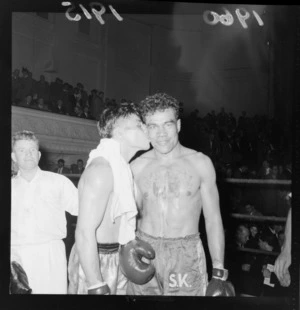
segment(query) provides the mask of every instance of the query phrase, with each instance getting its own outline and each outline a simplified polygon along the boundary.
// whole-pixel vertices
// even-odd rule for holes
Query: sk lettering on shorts
[[[169,276],[169,287],[172,288],[176,288],[181,287],[179,288],[186,287],[190,287],[192,286],[188,284],[187,280],[188,274],[186,273],[182,275],[181,273],[171,273]]]

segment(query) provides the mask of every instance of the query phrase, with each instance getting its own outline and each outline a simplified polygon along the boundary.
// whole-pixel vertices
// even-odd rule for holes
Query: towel
[[[114,186],[112,198],[111,219],[113,223],[120,216],[120,224],[118,242],[123,245],[135,239],[136,221],[137,209],[134,196],[134,186],[133,177],[129,165],[121,155],[120,146],[119,142],[111,138],[104,138],[100,140],[98,147],[90,152],[86,167],[90,164],[93,159],[100,156],[106,159],[109,163],[113,172]]]

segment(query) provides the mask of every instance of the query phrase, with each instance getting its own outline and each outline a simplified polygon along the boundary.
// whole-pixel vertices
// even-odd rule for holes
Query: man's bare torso
[[[133,170],[134,176],[142,198],[142,202],[139,208],[139,229],[153,236],[168,237],[182,237],[188,235],[197,233],[202,204],[200,190],[201,178],[197,164],[201,153],[185,148],[182,156],[171,160],[167,162],[156,159],[153,149],[140,157]]]

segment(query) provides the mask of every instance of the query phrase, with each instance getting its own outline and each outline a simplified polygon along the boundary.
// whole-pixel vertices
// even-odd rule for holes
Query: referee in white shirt
[[[67,235],[65,210],[76,217],[78,214],[78,196],[77,189],[67,177],[56,173],[41,170],[38,165],[41,155],[39,151],[39,142],[33,132],[23,130],[12,135],[12,160],[17,164],[18,172],[16,176],[11,179],[11,261],[17,261],[23,268],[27,274],[29,285],[32,289],[33,294],[67,294],[67,263],[65,246],[62,240]]]

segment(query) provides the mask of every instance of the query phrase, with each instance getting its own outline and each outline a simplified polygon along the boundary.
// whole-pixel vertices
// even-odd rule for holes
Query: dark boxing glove
[[[212,276],[211,280],[208,285],[206,292],[206,296],[210,296],[217,297],[217,296],[226,297],[235,296],[235,291],[233,286],[231,282],[227,281],[226,281],[228,277],[228,270],[224,269],[221,269],[213,268]]]
[[[149,260],[155,259],[155,252],[151,245],[144,241],[140,240],[132,240],[125,245],[121,245],[119,254],[120,260],[120,267],[123,274],[132,282],[139,285],[145,284],[151,280],[155,273],[155,268],[151,262],[149,264],[142,261],[143,256]]]
[[[88,294],[91,295],[110,295],[110,290],[108,286],[105,282],[102,282],[98,284],[88,288]]]
[[[31,294],[32,290],[29,285],[27,275],[26,273],[20,264],[15,261],[12,261],[11,264],[10,285],[10,293],[13,294]]]

